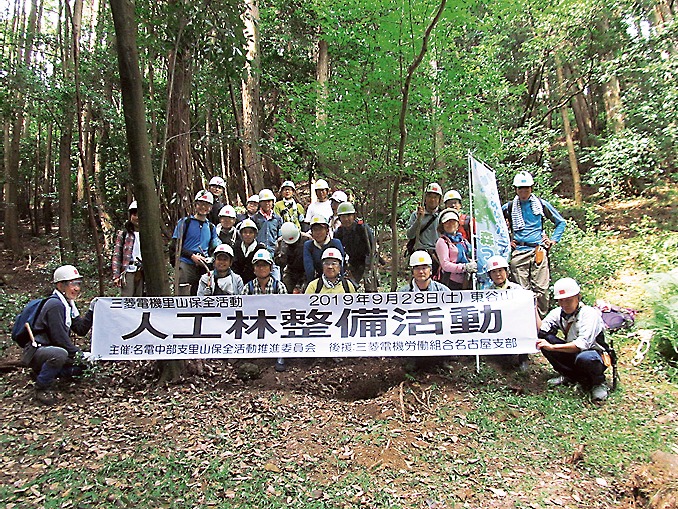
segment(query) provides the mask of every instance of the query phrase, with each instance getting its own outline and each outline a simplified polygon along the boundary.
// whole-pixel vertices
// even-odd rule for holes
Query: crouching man
[[[608,390],[605,384],[605,365],[602,356],[604,349],[602,344],[606,344],[604,337],[604,324],[599,313],[592,307],[582,304],[579,285],[573,278],[562,278],[555,283],[554,288],[555,297],[560,307],[549,312],[542,322],[538,335],[537,347],[560,375],[547,381],[550,386],[556,386],[578,383],[586,390],[590,390],[592,401],[604,401],[608,396]],[[563,340],[556,335],[562,331]]]
[[[75,356],[82,352],[70,339],[70,332],[83,336],[91,329],[93,321],[93,310],[96,299],[91,301],[88,311],[81,316],[74,302],[81,292],[82,279],[77,269],[71,265],[64,265],[55,270],[53,280],[55,287],[53,294],[44,304],[34,323],[33,331],[37,347],[30,344],[25,347],[22,357],[22,362],[33,370],[35,377],[35,398],[43,404],[52,405],[58,400],[52,391],[56,378],[69,378],[81,375],[85,367]]]

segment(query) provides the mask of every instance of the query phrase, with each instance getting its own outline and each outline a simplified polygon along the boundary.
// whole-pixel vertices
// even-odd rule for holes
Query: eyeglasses
[[[81,287],[82,283],[82,281],[68,281],[66,284],[71,287]]]
[[[330,267],[334,266],[338,266],[341,264],[337,261],[323,261],[323,266],[327,266]]]

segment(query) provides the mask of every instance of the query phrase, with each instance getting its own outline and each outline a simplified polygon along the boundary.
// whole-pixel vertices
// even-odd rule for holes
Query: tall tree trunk
[[[75,263],[72,230],[72,206],[71,157],[74,117],[77,112],[72,98],[68,94],[63,101],[64,112],[61,135],[59,139],[59,227],[62,262]],[[65,18],[63,25],[64,35],[62,43],[63,47],[63,74],[65,83],[71,82],[73,78],[73,69],[80,38],[83,5],[81,0],[75,0],[71,11],[69,0],[64,0]]]
[[[566,104],[563,104],[560,109],[561,113],[569,160],[573,183],[574,200],[577,205],[582,205],[582,200],[581,179],[573,141],[568,111]],[[563,69],[558,57],[556,57],[556,71],[559,87],[562,92],[565,92],[564,87],[564,76]]]
[[[327,122],[327,108],[328,92],[329,70],[328,42],[321,38],[318,42],[317,55],[317,63],[316,68],[317,78],[318,96],[316,106],[316,123],[317,127],[325,126]]]
[[[170,291],[160,227],[161,222],[159,197],[156,192],[151,160],[151,155],[146,126],[145,107],[143,97],[142,82],[136,40],[136,26],[134,6],[130,0],[110,0],[115,26],[119,69],[130,161],[131,173],[139,206],[141,248],[148,295],[153,296],[169,295]],[[166,378],[176,378],[182,373],[183,362],[164,362]]]
[[[247,55],[245,67],[245,77],[242,84],[243,122],[243,163],[255,191],[260,191],[264,186],[264,179],[260,146],[260,85],[261,63],[259,47],[260,39],[258,26],[260,22],[258,0],[245,0],[245,11],[242,16],[245,27],[244,31],[247,42]]]
[[[406,117],[408,109],[409,93],[412,79],[416,70],[425,56],[428,46],[428,41],[432,32],[442,15],[446,4],[446,0],[441,0],[434,17],[431,21],[425,32],[423,37],[420,51],[408,68],[402,90],[402,94],[401,107],[399,117],[399,127],[400,137],[398,155],[398,172],[394,184],[391,205],[391,214],[390,223],[392,234],[392,242],[391,246],[392,252],[391,275],[391,291],[397,290],[397,284],[399,264],[399,251],[397,229],[397,212],[399,185],[404,171],[404,152],[407,139]]]
[[[9,140],[9,153],[7,159],[6,173],[5,216],[5,247],[13,252],[15,258],[21,256],[21,246],[19,233],[18,198],[18,187],[20,156],[20,142],[24,129],[24,111],[26,99],[22,90],[18,87],[15,98],[15,111],[13,115],[12,131]],[[37,28],[39,6],[37,0],[32,0],[30,11],[23,38],[20,34],[19,39],[23,43],[17,45],[16,62],[15,68],[18,74],[22,67],[29,68],[32,59],[34,38]],[[22,79],[15,80],[21,84]],[[20,53],[23,45],[24,51]]]
[[[577,125],[580,143],[582,147],[589,147],[591,144],[589,139],[589,135],[591,128],[591,123],[587,106],[582,91],[571,98],[571,105]],[[565,65],[563,68],[564,75],[567,80],[572,79],[572,71],[570,65]]]
[[[177,217],[182,216],[190,209],[195,189],[195,178],[191,155],[190,114],[189,102],[191,82],[191,58],[189,49],[180,47],[169,57],[174,63],[171,84],[168,101],[169,107],[167,123],[167,157],[168,181],[173,184],[174,190],[178,199]]]
[[[603,84],[603,96],[608,130],[613,133],[619,133],[625,128],[625,122],[622,105],[621,94],[621,89],[619,79],[615,75],[610,73],[609,78]],[[601,22],[603,33],[606,33],[609,29],[609,23],[607,19],[603,19]],[[603,57],[604,62],[608,62],[613,59],[613,55],[609,54]]]

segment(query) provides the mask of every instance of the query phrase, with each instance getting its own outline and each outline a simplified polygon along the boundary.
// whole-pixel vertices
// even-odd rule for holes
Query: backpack
[[[169,245],[169,257],[170,265],[173,266],[176,264],[176,243],[178,239],[172,238]],[[182,243],[186,234],[188,227],[190,223],[193,218],[189,216],[184,219],[183,224],[183,231],[181,235]],[[215,234],[215,226],[207,219],[206,221],[210,228],[210,243],[212,238]]]
[[[324,281],[323,283],[322,278],[319,278],[316,286],[315,293],[319,294],[324,286]],[[344,293],[351,293],[349,285],[346,279],[342,278],[341,281],[344,291]]]
[[[11,331],[11,338],[22,348],[33,342],[32,331],[35,322],[47,300],[56,296],[52,295],[48,297],[31,300],[24,308],[19,315],[15,316],[14,324]],[[28,331],[30,327],[31,332]]]
[[[607,329],[611,331],[616,331],[625,328],[629,328],[634,325],[634,318],[633,314],[622,308],[612,305],[608,311],[601,311],[601,317]]]

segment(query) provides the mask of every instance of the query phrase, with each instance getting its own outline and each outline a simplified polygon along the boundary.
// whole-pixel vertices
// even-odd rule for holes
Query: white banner
[[[500,255],[508,260],[510,249],[510,239],[508,229],[502,211],[494,172],[485,165],[469,155],[472,178],[473,206],[473,214],[476,232],[476,254],[479,274],[487,273],[487,260],[494,255]]]
[[[522,290],[500,291],[478,291],[392,293],[187,297],[101,298],[97,301],[94,318],[92,348],[93,357],[105,360],[224,358],[310,357],[431,356],[536,353],[536,329],[533,293]]]

